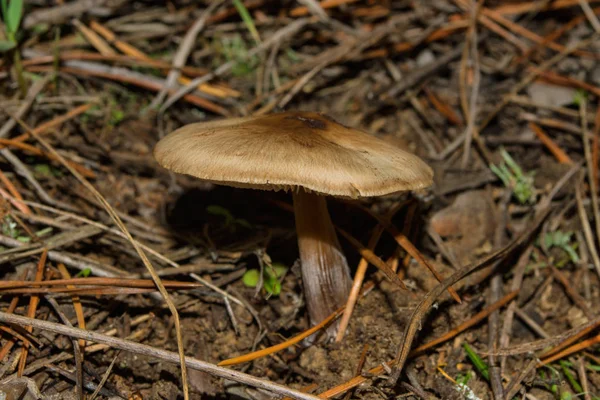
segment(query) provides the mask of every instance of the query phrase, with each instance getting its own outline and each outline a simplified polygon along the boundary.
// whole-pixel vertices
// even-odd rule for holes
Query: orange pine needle
[[[12,182],[8,178],[0,169],[0,179],[8,191],[12,196],[18,200],[23,201],[23,198]],[[19,206],[15,206],[24,213],[29,215],[32,213],[30,208],[26,204],[22,203],[15,203]]]
[[[95,21],[91,21],[90,26],[91,29],[100,35],[123,53],[132,57],[144,60],[150,58],[148,56],[133,46],[118,39],[114,33],[110,30],[99,23]]]
[[[458,126],[462,126],[463,122],[462,118],[457,114],[454,111],[450,106],[441,101],[435,93],[428,88],[424,86],[424,91],[432,105],[451,123]]]
[[[541,366],[546,365],[567,356],[585,349],[595,344],[600,343],[600,335],[595,336],[595,337],[585,340],[562,351],[541,361],[538,365],[538,367]]]
[[[118,39],[116,35],[112,31],[95,21],[92,21],[89,26],[95,31],[101,35],[123,53],[129,56],[137,59],[147,61],[152,59],[147,55],[133,46]],[[210,95],[223,98],[230,96],[237,97],[241,95],[240,93],[227,88],[223,88],[208,84],[205,83],[198,86],[198,90]],[[187,85],[191,80],[181,75],[178,80],[182,85]]]
[[[413,350],[410,354],[411,357],[415,356],[439,344],[449,340],[476,324],[488,316],[493,312],[503,307],[512,300],[517,297],[520,291],[516,290],[506,295],[502,298],[480,312],[471,318],[445,334]]]
[[[53,155],[28,144],[18,141],[14,139],[6,139],[0,138],[0,148],[9,147],[18,148],[22,150],[26,151],[35,155],[42,156],[54,161],[58,159]],[[79,173],[88,178],[95,178],[95,173],[89,169],[83,166],[72,161],[67,161],[69,165],[78,171]]]
[[[37,266],[37,270],[35,278],[35,282],[39,282],[43,280],[48,250],[45,248],[41,255]],[[23,343],[21,354],[18,365],[17,376],[21,377],[25,368],[29,345],[27,343]],[[35,318],[35,314],[40,300],[38,296],[31,296],[27,313],[28,318]],[[25,330],[30,333],[34,330],[31,326],[26,326]]]
[[[79,328],[81,329],[85,329],[85,321],[83,309],[80,299],[77,295],[73,295],[72,298],[73,305],[77,319]],[[58,263],[57,267],[63,279],[71,279],[71,276],[64,264]],[[78,341],[79,345],[82,350],[85,346],[85,340],[81,339]],[[75,286],[71,285],[67,285],[67,288],[75,288]],[[82,351],[82,358],[84,353]]]
[[[334,313],[320,323],[296,336],[277,345],[260,350],[237,357],[221,361],[216,365],[221,366],[229,366],[251,361],[275,353],[293,345],[308,337],[329,325],[332,322],[343,313],[344,308],[340,308]]]
[[[85,38],[97,51],[103,55],[112,55],[116,54],[109,44],[104,41],[98,34],[89,28],[78,20],[74,20],[73,24]]]
[[[536,135],[540,140],[548,149],[552,153],[559,163],[564,164],[571,164],[574,162],[570,158],[567,153],[562,150],[542,129],[542,128],[533,122],[529,122],[529,127]]]
[[[600,111],[600,104],[599,102],[597,109],[595,117],[594,125],[592,157],[592,164],[594,167],[592,174],[593,178],[596,183],[596,187],[599,187],[599,178],[598,164],[600,157]]]
[[[34,129],[34,133],[41,134],[64,123],[89,110],[93,105],[88,103],[74,108],[66,113],[43,123]],[[23,141],[29,138],[30,134],[26,132],[12,139],[12,140],[17,141]]]

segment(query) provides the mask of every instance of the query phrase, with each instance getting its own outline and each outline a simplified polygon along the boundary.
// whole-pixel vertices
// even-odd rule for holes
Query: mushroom
[[[222,120],[186,125],[168,135],[158,142],[154,150],[154,156],[160,165],[177,173],[187,174],[217,184],[264,190],[288,190],[292,192],[305,298],[311,323],[317,324],[346,303],[352,282],[347,262],[341,250],[326,204],[326,196],[353,198],[379,196],[397,192],[424,188],[432,183],[433,171],[419,158],[369,134],[340,124],[324,114],[310,112],[285,112],[274,114]]]

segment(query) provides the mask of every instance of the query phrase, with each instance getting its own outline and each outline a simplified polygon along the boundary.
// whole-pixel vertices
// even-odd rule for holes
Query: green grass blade
[[[583,388],[575,378],[569,369],[567,363],[563,361],[560,361],[560,363],[563,373],[576,393],[581,393],[583,392]]]
[[[17,33],[20,23],[22,17],[23,7],[23,0],[11,0],[8,5],[8,7],[5,16],[6,22],[5,20],[7,31],[14,35]]]
[[[7,0],[0,0],[0,4],[2,13],[3,20],[5,21],[7,17]]]
[[[489,380],[489,370],[488,366],[482,358],[478,356],[476,352],[466,343],[462,344],[466,352],[469,359],[473,364],[479,373],[487,380]]]
[[[239,14],[242,20],[256,43],[261,43],[260,37],[256,28],[253,20],[247,8],[246,8],[241,0],[233,0],[233,3]]]

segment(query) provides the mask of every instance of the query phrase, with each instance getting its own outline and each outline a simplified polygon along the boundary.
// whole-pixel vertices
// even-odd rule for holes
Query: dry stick
[[[512,400],[517,394],[521,388],[521,382],[533,371],[534,371],[537,365],[537,360],[531,360],[527,365],[514,379],[510,381],[506,388],[505,393],[505,400]]]
[[[596,166],[593,168],[593,178],[595,182],[597,187],[600,186],[600,175],[598,169],[599,162],[600,156],[600,101],[599,103],[596,112],[594,120],[594,132],[592,158],[592,165]]]
[[[148,60],[149,58],[147,55],[140,51],[136,48],[118,39],[114,33],[108,29],[97,22],[92,20],[90,23],[90,28],[106,39],[111,44],[119,50],[125,54],[132,57],[143,60]]]
[[[99,228],[126,239],[128,238],[123,232],[72,213],[67,212],[38,203],[27,201],[21,201],[21,203],[52,212],[63,216],[67,216],[74,219]],[[239,305],[245,307],[244,303],[236,297],[228,293],[220,288],[205,280],[195,273],[191,273],[190,277],[201,283],[207,287]],[[180,268],[181,265],[171,260],[152,248],[136,240],[135,239],[136,244],[142,249],[156,258],[174,268]],[[56,255],[57,260],[69,265],[68,261],[63,261],[64,257],[59,257]],[[53,257],[55,256],[56,252],[49,252],[49,258],[54,261]],[[105,273],[101,276],[115,276],[115,274]],[[117,275],[124,275],[121,270]],[[93,271],[94,275],[98,275],[97,271]]]
[[[590,146],[590,140],[587,119],[587,103],[584,97],[582,98],[579,104],[580,118],[582,130],[582,135],[584,151],[587,167],[587,172],[592,206],[592,210],[595,222],[596,234],[596,240],[600,240],[600,211],[598,201],[598,189],[596,186],[596,182],[593,175],[593,172],[597,166],[593,164]],[[588,243],[595,246],[595,241]]]
[[[589,308],[584,299],[571,285],[568,280],[566,276],[555,267],[554,266],[550,266],[552,274],[554,275],[555,279],[559,281],[565,289],[567,294],[571,299],[582,311],[589,320],[593,319],[595,315],[593,311]]]
[[[396,227],[387,220],[378,215],[367,208],[362,206],[357,207],[362,210],[377,220],[393,237],[397,244],[401,247],[422,266],[425,266],[434,276],[439,283],[444,279],[437,271],[423,256],[404,234],[399,231]],[[455,301],[461,304],[461,299],[453,287],[449,287],[448,291]]]
[[[0,149],[0,154],[11,164],[12,164],[16,173],[28,181],[40,198],[47,203],[55,206],[59,206],[67,210],[75,211],[76,208],[66,203],[53,199],[35,178],[24,163],[7,148]]]
[[[281,100],[277,105],[278,107],[283,109],[304,86],[315,76],[322,70],[329,65],[340,60],[354,50],[355,45],[357,44],[355,38],[347,39],[347,42],[340,45],[331,51],[327,52],[327,57],[321,62],[315,66],[301,77]]]
[[[47,250],[45,249],[42,254],[38,263],[35,277],[35,281],[40,281],[43,279],[45,267],[47,256]],[[19,362],[17,376],[20,377],[22,376],[25,366],[28,353],[28,349],[29,345],[27,343],[23,343],[23,345]],[[34,318],[40,298],[37,296],[32,296],[30,299],[27,314],[29,318]],[[24,329],[29,333],[31,333],[33,329],[29,325]]]
[[[310,13],[316,16],[321,20],[325,22],[330,20],[330,19],[329,15],[325,12],[321,4],[316,1],[318,0],[298,0],[298,2],[302,4],[307,8]]]
[[[66,62],[60,68],[61,71],[72,74],[82,76],[94,76],[113,80],[127,83],[147,89],[156,91],[160,90],[162,83],[162,79],[145,75],[125,68],[107,66],[102,64],[74,60]],[[220,115],[229,115],[229,112],[224,108],[207,99],[191,94],[185,94],[184,99],[190,103],[206,109]],[[53,67],[45,66],[34,66],[29,68],[29,71],[36,72],[48,72],[53,71]]]
[[[188,83],[186,86],[181,88],[168,98],[166,102],[161,107],[158,114],[163,114],[167,109],[185,95],[193,91],[195,87],[203,83],[205,83],[231,70],[240,60],[232,60],[222,65],[210,73],[202,77],[197,78]],[[280,42],[286,37],[294,34],[309,23],[309,19],[298,19],[276,32],[260,44],[252,49],[245,55],[243,59],[248,59],[266,50],[276,43]]]
[[[384,273],[387,278],[393,283],[405,290],[408,290],[405,284],[391,268],[383,260],[373,253],[373,251],[369,249],[364,247],[358,240],[353,237],[346,231],[336,226],[336,230],[352,244],[357,250],[361,256],[366,259]]]
[[[40,134],[44,133],[53,128],[55,128],[70,120],[83,113],[89,110],[94,104],[88,103],[74,108],[70,110],[66,113],[53,118],[50,120],[44,122],[36,127],[34,130],[36,133]],[[24,141],[30,137],[26,132],[12,139],[12,140],[17,141]]]
[[[319,3],[319,7],[323,9],[327,9],[337,7],[341,5],[348,4],[358,1],[359,0],[324,0]],[[290,11],[289,15],[293,17],[305,16],[310,12],[309,8],[305,6],[301,6],[293,9]]]
[[[107,28],[92,20],[90,27],[108,40],[117,48],[127,55],[138,61],[138,64],[158,65],[163,69],[170,71],[175,70],[171,64],[152,59],[147,55],[133,46],[118,39],[114,33]],[[239,97],[240,93],[230,88],[226,88],[206,84],[199,85],[197,89],[201,92],[221,98],[225,98],[230,96],[235,97]],[[179,72],[188,73],[193,76],[204,75],[206,71],[183,65],[179,68]],[[183,76],[179,76],[177,80],[183,84],[187,84],[190,80]],[[118,60],[117,55],[109,58]],[[94,59],[87,54],[88,59]],[[95,58],[101,60],[101,58]]]
[[[586,19],[585,15],[581,16],[581,15],[572,19],[549,34],[541,38],[541,40],[531,47],[521,56],[514,62],[517,66],[528,60],[531,55],[537,50],[543,47],[548,47],[561,52],[565,47],[555,42],[555,41],[566,32],[570,31]],[[586,52],[578,51],[573,54],[582,55]],[[595,14],[596,13],[600,12],[600,7],[594,9]]]
[[[91,395],[89,400],[95,400],[95,399],[100,392],[104,385],[108,379],[116,361],[118,356],[118,353],[113,359],[111,363],[103,375],[102,378],[97,387]]]
[[[493,312],[503,307],[508,303],[514,300],[519,294],[520,290],[514,290],[487,307],[465,322],[454,328],[443,335],[411,351],[410,356],[411,357],[418,355],[431,348],[439,344],[447,341],[481,321]]]
[[[359,361],[356,368],[355,376],[360,376],[365,363],[368,352],[369,346],[368,344],[364,344]],[[353,392],[352,391],[348,391],[348,392],[344,398],[344,400],[350,400],[352,396]]]
[[[578,371],[578,375],[580,380],[584,395],[584,400],[592,400],[592,398],[589,389],[588,379],[586,374],[584,357],[579,357],[577,363]]]
[[[598,34],[594,32],[588,39],[580,41],[571,46],[570,46],[543,63],[526,76],[510,90],[510,92],[505,95],[500,103],[491,111],[477,129],[480,133],[509,103],[511,99],[527,86],[539,75],[581,47],[582,47],[594,42],[597,38]]]
[[[4,362],[4,359],[10,351],[16,342],[14,338],[10,338],[4,345],[0,350],[0,362]],[[10,303],[6,311],[8,314],[13,313],[17,306],[20,298],[16,296],[12,298]],[[22,279],[25,279],[27,275],[27,271],[24,271],[22,275]],[[0,373],[0,378],[2,375]]]
[[[82,370],[83,356],[82,348],[80,343],[85,343],[84,339],[77,340],[74,338],[71,339],[74,354],[72,355],[75,359],[76,369],[75,375],[77,395],[78,399],[84,399],[83,394],[83,368]],[[74,327],[69,320],[60,309],[58,302],[53,298],[47,298],[46,300],[50,303],[58,315],[60,319],[63,323],[69,327]]]
[[[71,296],[75,295],[82,296],[122,295],[155,293],[157,290],[155,286],[151,288],[138,288],[116,287],[94,286],[84,286],[86,287],[66,288],[31,288],[5,289],[1,290],[2,294],[11,295],[21,294],[26,295],[52,294],[56,297],[65,296]],[[178,287],[174,289],[183,289]]]
[[[117,54],[110,46],[110,45],[94,32],[85,25],[75,18],[72,23],[77,29],[94,48],[100,53],[105,56],[111,56]]]
[[[152,280],[147,279],[96,277],[87,277],[85,278],[78,278],[58,279],[42,281],[0,281],[0,290],[7,289],[11,289],[29,287],[49,287],[62,286],[77,285],[114,286],[132,288],[155,288],[154,284]],[[163,283],[171,288],[197,288],[203,285],[191,282],[185,282],[164,280]]]
[[[538,367],[543,366],[565,357],[571,354],[578,352],[595,344],[600,343],[600,334],[589,339],[585,340],[562,351],[554,355],[544,359],[539,363],[538,362]]]
[[[552,71],[544,71],[539,74],[542,79],[558,85],[570,87],[574,87],[589,91],[597,96],[600,96],[600,87],[596,86],[585,81],[562,75]],[[537,67],[529,67],[530,70],[535,70]]]
[[[24,178],[29,182],[41,199],[50,204],[55,205],[60,205],[68,209],[73,210],[74,208],[68,205],[56,201],[50,196],[33,176],[22,162],[8,148],[0,149],[0,153],[7,161],[13,165],[16,173]],[[47,75],[43,78],[37,81],[30,87],[27,95],[22,105],[0,129],[0,138],[4,138],[14,127],[16,123],[15,117],[20,118],[28,111],[36,97],[42,91],[51,77]]]
[[[15,198],[19,200],[23,200],[23,199],[20,193],[6,175],[0,170],[0,180],[4,185],[10,193]],[[22,212],[27,215],[31,215],[31,210],[28,206],[23,204],[21,205],[16,205],[12,203],[16,208]]]
[[[29,347],[32,343],[34,338],[32,334],[29,334],[30,338],[25,337],[24,335],[10,328],[4,326],[0,326],[0,330],[12,336],[12,340],[16,339],[20,340],[24,343],[26,343]],[[36,342],[36,343],[38,347],[42,347],[42,346],[41,342]]]
[[[533,11],[537,11],[558,10],[575,6],[578,2],[578,0],[555,0],[547,3],[549,4],[542,9],[543,10],[538,10],[539,5],[535,2],[527,1],[519,3],[501,5],[493,9],[495,11],[503,15],[517,15]],[[592,0],[592,2],[597,2],[600,0]]]
[[[594,242],[592,230],[589,221],[585,207],[583,204],[583,200],[581,190],[581,183],[577,183],[575,188],[576,190],[576,197],[578,209],[578,213],[580,218],[581,223],[588,250],[592,257],[593,262],[597,273],[600,277],[600,259]],[[594,192],[591,196],[597,196]]]
[[[534,42],[538,45],[542,45],[556,51],[562,51],[566,48],[562,45],[554,42],[555,38],[551,39],[544,38],[518,24],[511,21],[500,14],[488,8],[484,8],[482,13],[495,21],[503,25],[507,28]],[[523,55],[514,64],[520,64],[523,60],[527,60],[535,46],[529,48],[525,47],[520,47],[523,53]],[[577,51],[573,54],[594,58],[598,56],[592,52],[581,51]]]
[[[589,4],[587,0],[579,0],[579,3],[585,15],[592,26],[597,33],[600,33],[600,22],[592,9]]]
[[[504,400],[504,388],[502,384],[502,374],[501,363],[499,363],[495,355],[491,354],[487,355],[489,370],[489,378],[494,399],[499,400]],[[496,248],[501,246],[506,240],[505,230],[508,223],[508,212],[507,210],[511,195],[511,191],[505,191],[499,202],[500,216],[494,236],[493,243]],[[499,311],[496,310],[488,316],[488,349],[497,349],[499,345],[500,333],[500,318]],[[487,300],[491,303],[498,301],[501,295],[502,289],[502,277],[500,271],[495,271],[490,280],[490,289]],[[492,271],[496,268],[492,267]],[[501,263],[496,263],[495,266]]]
[[[29,325],[35,328],[92,342],[105,344],[115,348],[160,359],[172,363],[178,363],[180,356],[176,353],[154,348],[147,345],[105,335],[100,333],[73,328],[50,322],[0,312],[0,322],[18,325]],[[221,367],[190,357],[185,357],[184,361],[190,368],[208,373],[215,376],[249,385],[258,388],[264,389],[277,394],[287,396],[301,400],[315,400],[317,397],[300,392],[279,384],[257,378],[247,374]]]
[[[18,118],[22,118],[29,109],[37,97],[41,92],[49,81],[51,76],[48,76],[36,81],[30,88],[24,100],[20,106],[19,109],[14,112],[14,115]],[[16,125],[16,120],[11,117],[0,129],[0,138],[5,138]]]
[[[291,346],[307,338],[326,327],[339,317],[344,309],[345,308],[340,308],[318,324],[307,330],[283,342],[273,346],[240,356],[224,360],[216,364],[219,366],[228,366],[248,362],[275,353]]]
[[[531,346],[533,350],[546,348],[549,345],[559,342],[555,347],[545,351],[540,354],[540,358],[545,358],[550,357],[558,353],[589,333],[600,327],[600,318],[596,318],[586,324],[572,329],[564,334],[558,336],[549,341],[542,340],[538,342],[534,342]],[[523,352],[531,351],[529,348]]]
[[[482,0],[471,6],[471,24],[467,40],[470,47],[464,46],[470,50],[467,52],[471,55],[472,61],[473,81],[471,85],[471,94],[469,102],[469,111],[467,115],[467,125],[465,133],[465,138],[463,150],[463,155],[461,165],[464,170],[467,166],[469,161],[472,139],[478,135],[476,123],[477,113],[478,108],[477,104],[480,86],[481,75],[479,63],[479,57],[477,45],[478,44],[477,35],[477,26],[476,22],[482,5]]]
[[[35,147],[28,144],[17,141],[13,139],[8,139],[0,138],[0,149],[11,147],[17,148],[35,155],[48,158],[50,160],[55,160],[55,157]],[[71,161],[66,161],[74,168],[84,176],[88,178],[95,178],[96,174],[91,170],[81,165]]]
[[[550,336],[543,328],[524,311],[516,306],[515,310],[515,314],[533,331],[542,338],[549,338]]]
[[[107,265],[98,263],[90,258],[71,253],[50,250],[47,257],[52,261],[61,262],[74,268],[81,270],[90,269],[94,275],[101,276],[110,277],[125,276],[126,274],[123,270]],[[3,245],[17,248],[26,246],[25,244],[15,239],[0,235],[0,243]],[[29,253],[29,255],[39,253],[39,248],[36,248]]]
[[[520,291],[527,266],[529,262],[533,249],[530,245],[520,256],[515,267],[512,281],[510,287],[511,290],[516,291]],[[507,347],[510,342],[514,316],[517,306],[516,302],[512,301],[507,308],[504,315],[504,319],[499,342],[501,348]],[[506,357],[502,357],[500,361],[501,370],[504,371],[506,363]]]
[[[104,56],[97,53],[82,51],[69,51],[61,53],[58,57],[61,63],[74,60],[85,61],[103,61],[149,68],[154,68],[169,71],[173,68],[171,64],[161,60],[136,58],[129,55],[122,55],[118,54],[113,56]],[[32,52],[24,49],[24,57],[31,57],[22,63],[26,67],[43,64],[52,64],[57,59],[52,55],[40,55],[36,52]],[[182,68],[183,72],[189,75],[197,76],[204,75],[207,71],[201,68],[187,66]],[[227,89],[230,91],[237,93],[231,89]]]
[[[188,57],[194,47],[197,35],[204,29],[207,20],[210,15],[223,1],[221,0],[213,0],[210,4],[202,13],[186,33],[175,54],[172,63],[174,68],[170,70],[162,88],[150,104],[149,108],[153,109],[158,107],[162,102],[170,89],[174,86],[181,73],[181,69],[185,64]]]
[[[180,322],[177,310],[161,280],[154,269],[149,259],[133,238],[119,216],[107,201],[90,183],[68,164],[66,160],[47,142],[36,133],[22,121],[18,121],[24,129],[28,130],[30,134],[38,140],[50,153],[54,154],[61,163],[78,179],[83,186],[90,191],[103,206],[115,223],[122,231],[135,249],[143,263],[150,273],[155,283],[168,306],[174,318],[179,355],[181,366],[181,371],[183,390],[185,400],[189,399],[189,391],[187,379],[187,374]]]
[[[392,99],[401,93],[409,89],[430,75],[443,68],[447,67],[450,62],[459,57],[463,51],[464,44],[461,44],[450,51],[442,55],[434,61],[420,68],[416,69],[395,84],[390,88],[381,93],[378,94],[382,100]]]

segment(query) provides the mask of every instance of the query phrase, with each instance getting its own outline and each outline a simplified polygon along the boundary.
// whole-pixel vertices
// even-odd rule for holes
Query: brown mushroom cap
[[[296,189],[300,187],[316,193],[350,198],[378,196],[401,191],[420,189],[432,184],[433,171],[421,159],[365,132],[341,125],[323,114],[311,112],[284,112],[269,115],[221,120],[187,125],[175,131],[159,141],[154,150],[155,159],[164,167],[178,173],[191,175],[204,180],[225,185],[267,190]]]

